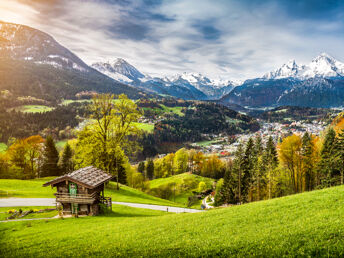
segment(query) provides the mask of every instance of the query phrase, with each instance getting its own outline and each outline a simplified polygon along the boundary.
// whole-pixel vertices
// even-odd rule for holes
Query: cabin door
[[[76,198],[77,192],[77,185],[74,183],[69,183],[69,192],[70,196],[75,196]],[[74,214],[78,212],[78,204],[76,203],[71,203],[71,210],[72,214]]]

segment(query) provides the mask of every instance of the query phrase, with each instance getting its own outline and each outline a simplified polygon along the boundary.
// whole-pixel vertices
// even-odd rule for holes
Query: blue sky
[[[42,30],[54,36],[56,40],[74,52],[88,63],[122,57],[135,66],[141,71],[153,75],[171,75],[183,72],[200,72],[212,78],[243,79],[256,77],[276,68],[291,59],[296,59],[297,63],[307,63],[321,52],[325,52],[344,62],[344,1],[307,0],[270,0],[266,1],[258,0],[222,0],[189,0],[185,1],[175,0],[161,1],[143,0],[0,0],[0,20],[25,24]]]

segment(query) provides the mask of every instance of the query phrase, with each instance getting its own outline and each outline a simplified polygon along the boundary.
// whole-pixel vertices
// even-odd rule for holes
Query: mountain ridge
[[[37,97],[47,100],[57,100],[63,98],[75,98],[78,93],[83,92],[106,92],[118,94],[124,93],[133,98],[138,98],[145,95],[142,90],[133,87],[116,81],[101,73],[89,66],[73,53],[65,47],[59,44],[53,37],[46,33],[28,26],[0,21],[0,90],[8,90],[12,93],[18,96],[24,95]]]

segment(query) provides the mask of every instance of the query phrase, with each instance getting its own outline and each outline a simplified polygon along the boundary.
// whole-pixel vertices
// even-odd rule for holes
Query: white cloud
[[[131,4],[118,6],[100,1],[65,1],[64,4],[49,8],[43,5],[28,5],[10,0],[1,0],[0,7],[0,16],[3,20],[25,24],[42,30],[54,36],[57,41],[71,50],[88,63],[120,57],[126,59],[144,73],[155,75],[171,75],[182,72],[200,72],[212,78],[220,77],[231,79],[242,79],[260,76],[266,72],[274,69],[290,59],[295,59],[299,62],[305,63],[321,52],[327,52],[340,60],[344,60],[344,43],[343,22],[335,20],[309,20],[286,16],[277,4],[243,5],[236,1],[222,1],[216,2],[208,0],[200,1],[193,0],[187,1],[166,1],[161,5],[150,6],[147,10],[140,10],[142,6],[142,1],[135,1]],[[145,30],[139,39],[126,37],[122,27],[126,22],[135,25]],[[205,38],[202,26],[206,29],[211,28],[219,32],[219,37],[210,40]],[[171,19],[168,23],[157,18],[149,18],[150,13],[158,14]],[[147,14],[148,18],[143,15]]]

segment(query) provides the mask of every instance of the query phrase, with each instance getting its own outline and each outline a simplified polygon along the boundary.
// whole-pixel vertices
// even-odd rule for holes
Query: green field
[[[93,101],[90,99],[85,99],[77,100],[65,99],[67,100],[63,100],[60,105],[66,105],[64,106],[74,103],[85,103]]]
[[[144,107],[143,110],[148,110],[155,111],[153,112],[157,115],[162,115],[166,113],[175,114],[179,115],[177,116],[182,116],[186,115],[182,112],[182,109],[185,108],[180,106],[172,107],[168,107],[162,104],[159,104],[160,107],[150,108]]]
[[[154,130],[154,124],[142,123],[134,123],[138,128],[144,131],[149,132],[153,132]]]
[[[198,184],[202,181],[206,183],[207,189],[211,189],[214,181],[213,179],[208,178],[188,173],[181,174],[165,178],[161,178],[150,181],[150,188],[152,189],[156,188],[173,183],[177,185],[176,191],[170,199],[170,200],[180,204],[186,207],[188,202],[188,197],[194,195],[191,191],[198,191]],[[201,200],[192,205],[191,208],[195,208],[200,209],[201,201]],[[184,185],[191,186],[187,189],[183,189],[183,187],[179,187],[185,182]]]
[[[62,150],[68,141],[69,140],[59,140],[61,141],[57,141],[56,143],[56,147],[60,152]]]
[[[205,147],[215,143],[217,141],[199,141],[201,142],[196,142],[197,145],[201,147]]]
[[[12,108],[12,110],[18,111],[26,113],[40,113],[52,111],[55,108],[51,107],[42,105],[22,105],[24,106],[15,107],[17,108]]]
[[[31,209],[35,211],[38,210],[49,208],[51,209],[53,207],[48,207],[40,206],[38,207],[0,207],[0,221],[2,220],[6,220],[11,214],[8,213],[9,210],[14,210],[19,211],[20,208],[23,212]],[[46,211],[38,213],[37,212],[31,213],[21,219],[40,218],[50,218],[56,216],[58,213],[57,209],[52,211]]]
[[[184,113],[182,111],[183,107],[178,106],[174,107],[168,107],[162,104],[160,105],[164,112],[172,113],[176,114],[180,116],[184,116]]]
[[[45,178],[29,180],[4,179],[0,179],[0,198],[7,198],[11,197],[24,198],[54,198],[53,193],[57,190],[50,187],[43,187],[42,184],[54,178],[52,177],[50,178]],[[110,182],[107,186],[105,191],[105,195],[112,197],[112,201],[125,202],[139,203],[148,204],[165,205],[174,206],[181,206],[183,205],[166,200],[155,197],[124,185],[120,186],[120,190],[116,190],[116,185],[114,182]]]
[[[88,257],[92,256],[103,257],[134,257],[141,256],[178,257],[184,256],[193,257],[249,257],[253,256],[258,257],[344,257],[344,251],[344,187],[335,187],[327,189],[311,192],[265,201],[256,202],[248,204],[193,214],[170,214],[118,206],[114,207],[114,212],[105,216],[51,220],[46,221],[0,223],[0,244],[2,257],[68,257],[73,256]]]
[[[4,143],[0,142],[0,153],[2,153],[6,151],[7,149],[7,145]]]

